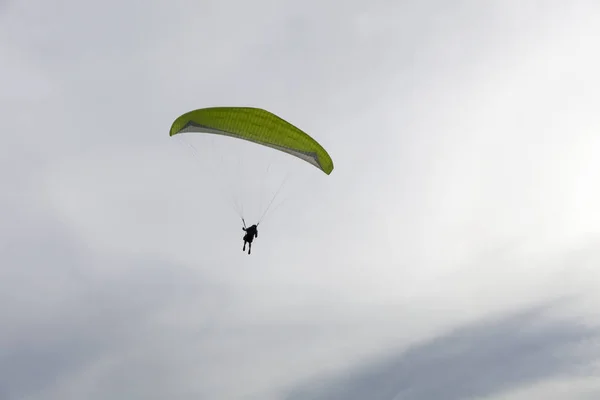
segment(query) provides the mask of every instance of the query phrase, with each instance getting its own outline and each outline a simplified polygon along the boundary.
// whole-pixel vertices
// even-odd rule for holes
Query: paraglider
[[[194,110],[186,113],[177,118],[172,124],[170,131],[170,136],[186,133],[204,133],[227,136],[251,142],[283,152],[298,158],[317,168],[327,175],[331,174],[334,168],[332,159],[324,148],[314,139],[305,132],[274,114],[263,109],[251,107],[212,107]],[[250,254],[250,247],[253,239],[257,237],[257,226],[259,222],[246,229],[244,222],[244,251],[247,242],[249,246],[248,254]]]
[[[258,237],[257,225],[255,224],[247,228],[243,226],[242,230],[246,232],[246,233],[243,238],[244,243],[243,247],[243,251],[245,251],[246,245],[247,243],[248,245],[248,253],[250,256],[251,252],[251,248],[253,240],[253,239]]]

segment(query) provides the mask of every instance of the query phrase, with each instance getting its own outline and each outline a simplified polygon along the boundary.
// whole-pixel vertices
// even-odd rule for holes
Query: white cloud
[[[3,212],[0,320],[11,328],[0,333],[0,351],[25,360],[2,384],[6,398],[103,398],[126,394],[130,398],[277,398],[309,378],[366,362],[367,357],[445,335],[446,330],[494,314],[568,296],[575,301],[562,312],[592,325],[597,322],[598,199],[598,86],[598,6],[591,2],[528,1],[464,2],[347,2],[343,8],[334,2],[106,2],[93,5],[64,0],[60,2],[9,3],[0,27],[0,119],[5,136],[1,176],[6,183]],[[285,204],[263,225],[250,257],[242,253],[239,220],[229,203],[203,179],[237,171],[205,168],[194,163],[187,149],[167,134],[172,119],[191,108],[227,104],[253,105],[270,109],[313,134],[332,154],[336,168],[330,177],[290,160],[289,168],[300,176],[289,185]],[[270,162],[248,147],[245,162],[255,157],[254,171],[263,171]],[[588,390],[597,384],[565,378],[564,384]],[[12,367],[14,358],[0,357],[0,371]],[[522,387],[506,387],[505,395],[517,398]],[[279,182],[274,178],[265,194],[272,193]],[[539,391],[559,383],[542,382]]]

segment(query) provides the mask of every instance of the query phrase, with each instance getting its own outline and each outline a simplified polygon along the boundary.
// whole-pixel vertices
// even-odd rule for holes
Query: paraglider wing
[[[313,165],[328,175],[333,171],[333,162],[326,150],[316,141],[303,131],[279,117],[263,109],[248,107],[213,107],[194,110],[182,115],[173,122],[170,131],[170,136],[190,132],[219,134],[245,140],[273,148],[297,157]]]

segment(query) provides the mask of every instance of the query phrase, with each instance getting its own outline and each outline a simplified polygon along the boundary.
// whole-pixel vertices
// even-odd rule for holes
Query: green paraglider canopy
[[[228,136],[245,140],[276,149],[299,158],[313,165],[328,175],[333,171],[333,161],[325,149],[315,140],[303,131],[279,117],[263,109],[248,107],[213,107],[195,110],[184,114],[177,118],[173,123],[170,130],[170,136],[186,132],[208,133]]]

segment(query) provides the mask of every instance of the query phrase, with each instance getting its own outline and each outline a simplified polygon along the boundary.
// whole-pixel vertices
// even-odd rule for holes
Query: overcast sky
[[[600,395],[600,270],[600,207],[600,4],[595,0],[348,1],[69,0],[0,0],[0,181],[0,400],[126,399],[395,400],[597,399]],[[285,202],[262,223],[250,257],[241,251],[241,222],[224,193],[214,188],[236,169],[216,156],[217,170],[194,161],[215,154],[202,147],[197,157],[168,133],[172,120],[188,110],[219,105],[240,105],[267,108],[310,133],[330,152],[336,167],[329,177],[302,161],[283,157],[281,165],[299,176],[287,182]],[[216,141],[217,150],[260,171],[270,152]],[[278,183],[237,177],[267,199]]]

